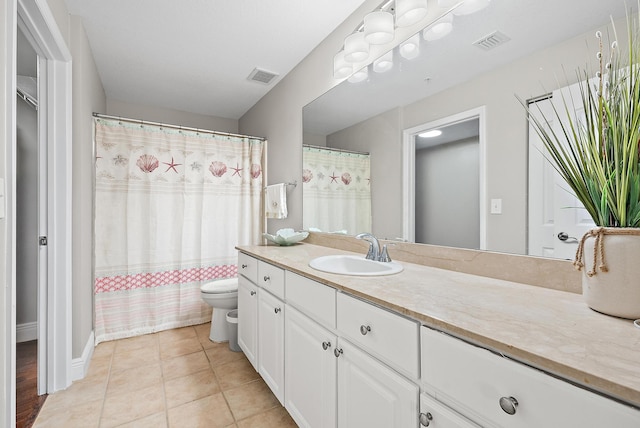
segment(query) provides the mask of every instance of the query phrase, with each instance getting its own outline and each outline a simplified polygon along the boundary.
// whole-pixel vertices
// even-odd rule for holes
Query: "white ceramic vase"
[[[593,236],[587,237],[584,243],[582,277],[583,295],[589,307],[604,314],[630,319],[640,319],[640,235],[634,235],[614,234],[618,231],[625,229],[606,229],[613,233],[602,235],[603,247],[607,271],[603,272],[599,266],[603,263],[600,253],[594,270],[594,248],[597,239]],[[595,274],[590,277],[587,273],[595,270]]]

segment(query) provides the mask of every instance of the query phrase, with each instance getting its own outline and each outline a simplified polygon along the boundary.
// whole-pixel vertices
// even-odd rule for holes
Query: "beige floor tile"
[[[121,350],[117,347],[112,361],[111,371],[112,373],[118,371],[141,367],[160,361],[160,357],[157,343],[155,346],[151,346],[147,348],[144,348]]]
[[[208,349],[204,350],[212,367],[220,366],[227,363],[246,358],[242,352],[234,352],[229,349],[228,343],[212,343],[212,346]]]
[[[165,381],[165,391],[167,407],[173,408],[185,403],[218,393],[220,388],[213,372],[209,367],[207,369],[200,372],[174,379]]]
[[[125,370],[115,371],[110,375],[107,387],[107,397],[118,395],[131,391],[153,386],[158,387],[162,387],[163,383],[163,379],[161,366],[159,362],[155,362],[142,366]]]
[[[163,386],[159,385],[136,390],[132,390],[119,395],[107,396],[104,405],[101,422],[101,427],[111,427],[134,421],[142,418],[148,416],[165,411]]]
[[[184,339],[197,337],[196,331],[193,326],[186,327],[168,330],[162,331],[158,333],[160,343],[166,343]]]
[[[211,323],[207,323],[205,324],[201,324],[194,327],[196,331],[199,340],[205,350],[213,347],[216,343],[211,341],[209,338],[210,332]]]
[[[118,428],[165,428],[168,426],[167,421],[167,416],[166,412],[161,412],[118,426]]]
[[[222,394],[218,393],[168,410],[169,427],[174,428],[182,428],[186,427],[193,428],[211,428],[233,426],[234,419],[231,413]]]
[[[49,400],[48,398],[33,425],[34,428],[58,428],[81,427],[85,428],[98,427],[100,415],[103,403],[102,399],[95,400],[83,403],[78,403],[66,409],[53,409],[48,406]]]
[[[297,425],[290,416],[284,407],[279,406],[262,413],[254,415],[237,423],[238,428],[297,428]]]
[[[193,329],[194,333],[193,337],[188,337],[160,343],[160,355],[163,360],[189,354],[204,350]]]
[[[223,393],[236,420],[238,421],[273,408],[279,406],[279,402],[262,379],[261,379],[227,390]]]
[[[106,389],[107,381],[106,377],[101,379],[88,379],[74,382],[71,386],[64,390],[48,395],[46,402],[47,406],[51,408],[64,409],[70,408],[82,403],[85,403],[96,400],[104,400]]]
[[[260,377],[248,360],[243,358],[238,360],[218,366],[213,368],[223,391],[249,382],[256,380]]]
[[[146,348],[157,346],[158,342],[158,333],[149,334],[138,336],[122,339],[115,341],[116,345],[116,352],[129,351],[137,349]]]
[[[97,357],[94,355],[91,359],[87,373],[83,380],[92,380],[98,382],[107,378],[109,374],[110,369],[112,360],[112,355],[102,356]]]
[[[162,361],[163,376],[165,380],[167,380],[184,376],[204,370],[209,368],[209,361],[203,350],[202,351]]]
[[[103,342],[97,345],[94,349],[92,358],[100,358],[112,355],[115,349],[117,341],[109,341],[107,342]]]

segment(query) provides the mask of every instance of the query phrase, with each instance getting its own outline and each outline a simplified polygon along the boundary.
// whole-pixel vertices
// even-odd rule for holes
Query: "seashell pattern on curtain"
[[[237,276],[237,254],[234,246],[258,244],[260,240],[264,147],[263,140],[218,135],[163,128],[153,125],[139,125],[100,118],[95,120],[95,285],[95,327],[96,343],[210,321],[211,309],[200,298],[200,286],[206,281]]]

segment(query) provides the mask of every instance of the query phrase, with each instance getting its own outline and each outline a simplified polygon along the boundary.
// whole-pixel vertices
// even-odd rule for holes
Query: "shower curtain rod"
[[[225,132],[195,128],[177,125],[155,122],[151,121],[114,116],[97,113],[93,113],[93,117],[121,121],[143,125],[149,125],[168,128],[208,134],[241,138],[258,139],[256,140],[266,141],[266,138]]]
[[[368,152],[363,152],[344,149],[335,148],[331,147],[319,146],[306,144],[302,144],[304,148],[308,148],[321,150],[332,151],[350,154],[365,155],[370,155],[370,153]]]

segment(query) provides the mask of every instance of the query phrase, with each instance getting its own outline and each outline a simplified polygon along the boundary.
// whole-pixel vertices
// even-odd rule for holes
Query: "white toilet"
[[[226,316],[229,311],[237,308],[238,304],[238,278],[229,278],[205,283],[201,287],[201,296],[204,302],[213,308],[210,334],[209,339],[214,342],[225,342],[229,340]]]

